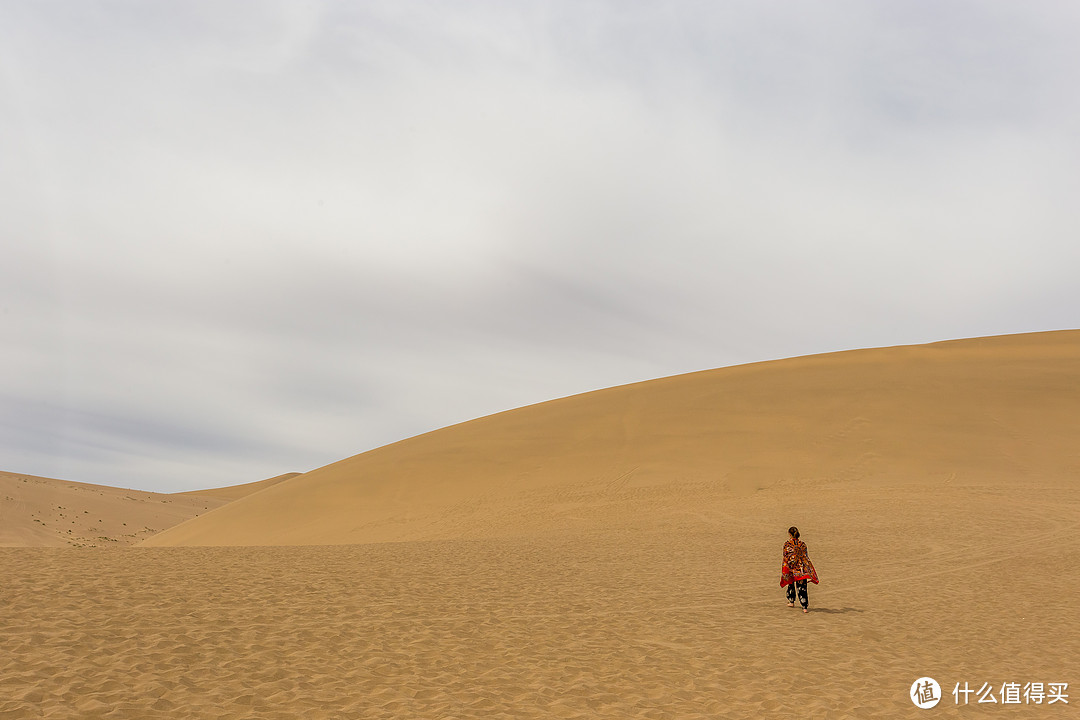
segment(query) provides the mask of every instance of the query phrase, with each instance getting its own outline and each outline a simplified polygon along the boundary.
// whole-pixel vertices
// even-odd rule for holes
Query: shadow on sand
[[[850,607],[846,607],[838,609],[832,608],[815,607],[811,606],[810,611],[812,613],[823,613],[834,614],[854,612],[863,614],[864,610]]]

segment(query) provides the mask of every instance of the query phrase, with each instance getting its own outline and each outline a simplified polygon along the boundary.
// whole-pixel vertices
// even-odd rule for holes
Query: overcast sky
[[[316,467],[406,437],[483,415],[585,391],[701,369],[835,350],[1080,326],[1080,42],[1080,5],[1070,2],[768,2],[539,2],[1,1],[0,28],[0,470],[166,492],[233,484]]]

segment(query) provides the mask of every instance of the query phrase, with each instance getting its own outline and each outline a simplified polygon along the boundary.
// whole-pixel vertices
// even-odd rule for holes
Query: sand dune
[[[848,719],[914,717],[1072,717],[1080,697],[1080,629],[1070,614],[1071,577],[1080,513],[1080,334],[1070,331],[843,353],[699,373],[578,396],[477,420],[379,449],[303,475],[266,481],[245,498],[228,488],[216,499],[232,501],[149,539],[146,547],[0,548],[4,579],[0,584],[0,718],[729,718],[796,717]],[[810,614],[787,607],[778,584],[781,547],[790,524],[799,525],[822,581],[810,588]],[[1004,683],[1066,683],[1067,701],[1003,703]],[[939,680],[942,703],[925,714],[908,699],[911,683],[923,675]],[[957,705],[951,691],[966,682],[975,691],[989,684],[996,703]]]
[[[210,497],[226,501],[232,501],[244,497],[300,475],[301,473],[291,472],[260,481],[218,488],[203,489],[181,493],[176,495],[189,496]]]
[[[491,537],[612,527],[644,521],[654,526],[693,513],[719,513],[734,497],[787,483],[807,487],[845,483],[854,490],[911,483],[995,485],[1019,489],[1075,486],[1080,463],[1076,441],[1080,428],[1080,331],[1066,331],[846,352],[734,367],[656,380],[553,401],[457,425],[365,453],[285,481],[147,539],[145,545],[294,545]]]
[[[130,545],[233,500],[298,475],[293,473],[258,482],[224,488],[173,494],[156,493],[74,482],[14,473],[0,472],[0,546],[83,546]]]

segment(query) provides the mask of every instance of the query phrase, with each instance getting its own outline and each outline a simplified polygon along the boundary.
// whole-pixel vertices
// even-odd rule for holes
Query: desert
[[[917,717],[909,689],[918,677],[940,682],[939,716],[1067,717],[1073,714],[1080,636],[1069,612],[1069,575],[1080,514],[1080,330],[851,351],[732,367],[622,386],[514,410],[414,437],[316,470],[230,488],[164,495],[8,474],[3,475],[0,718],[526,718],[734,718],[790,715],[826,718]],[[797,524],[822,581],[809,587],[809,614],[787,606],[778,576],[788,526]]]
[[[1072,607],[1080,514],[1080,92],[1080,8],[1069,2],[550,2],[313,0],[165,2],[0,1],[0,720],[437,720],[1075,718],[1080,690],[1080,630]]]

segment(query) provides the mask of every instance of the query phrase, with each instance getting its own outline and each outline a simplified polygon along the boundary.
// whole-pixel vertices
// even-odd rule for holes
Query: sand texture
[[[0,718],[718,718],[1075,717],[1080,697],[1080,628],[1071,609],[1080,509],[1080,334],[1072,331],[840,353],[680,376],[551,402],[440,430],[300,475],[275,478],[246,493],[223,489],[218,506],[130,547],[0,547]],[[1069,705],[954,705],[953,686],[964,681],[977,690],[983,683],[1068,683]],[[810,587],[810,614],[787,607],[779,582],[781,548],[791,524],[799,525],[822,583]],[[910,684],[922,675],[937,678],[945,694],[938,708],[919,711],[908,698]]]
[[[227,502],[212,495],[173,495],[117,488],[4,472],[0,472],[0,546],[55,546],[95,547],[110,545],[130,545]]]
[[[95,718],[752,718],[756,717],[863,718],[920,717],[906,695],[916,677],[932,675],[950,692],[955,682],[1067,681],[1076,689],[1080,634],[1068,608],[1062,569],[1073,561],[1080,506],[1077,492],[1020,494],[974,487],[851,490],[841,485],[809,488],[791,485],[736,499],[726,513],[716,510],[660,525],[614,532],[511,538],[311,547],[66,549],[0,549],[4,566],[0,717]],[[777,581],[784,528],[797,518],[823,582],[810,588],[811,614],[787,608]],[[1072,706],[994,706],[994,716],[1050,718],[1076,716]],[[956,707],[950,694],[934,712],[936,717],[984,716],[985,706]]]
[[[115,545],[131,545],[210,510],[298,475],[291,473],[257,482],[185,493],[166,494],[103,486],[0,471],[0,546],[43,547],[101,547]]]

